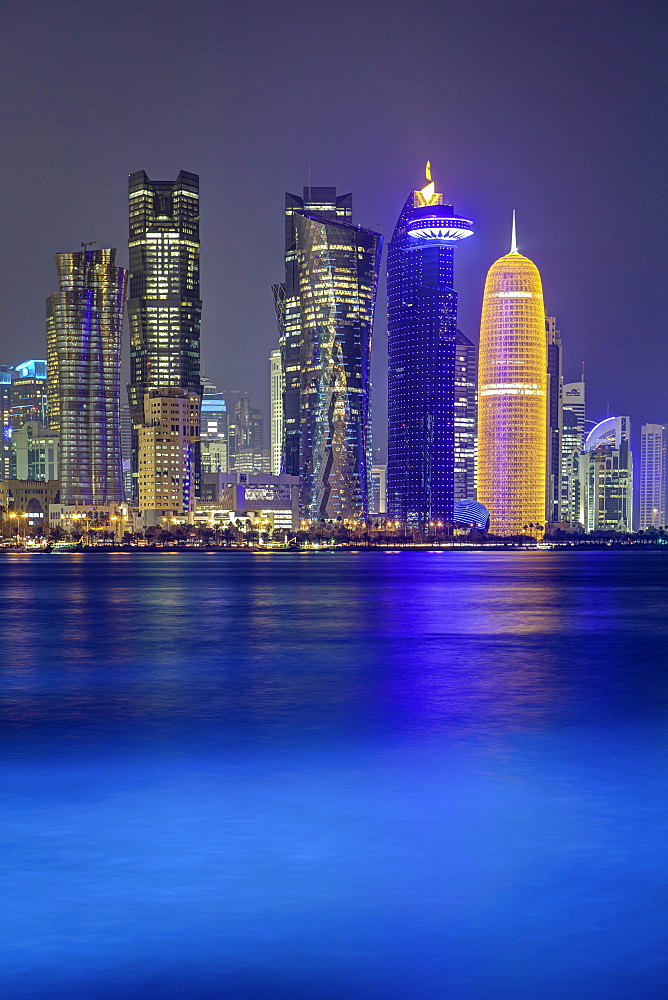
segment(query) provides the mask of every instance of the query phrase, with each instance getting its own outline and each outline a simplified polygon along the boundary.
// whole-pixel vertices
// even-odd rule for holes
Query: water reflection
[[[3,565],[7,594],[0,616],[6,647],[12,651],[3,668],[4,722],[88,720],[90,724],[136,725],[161,719],[172,723],[320,728],[392,726],[423,733],[446,726],[539,725],[556,716],[585,716],[606,710],[665,704],[665,615],[656,616],[665,598],[662,555],[617,556],[615,575],[606,574],[608,553],[572,554],[548,553],[500,554],[438,553],[366,554],[353,561],[345,554],[204,558],[198,553],[163,558],[162,554],[113,559],[103,554],[7,559]]]
[[[666,564],[660,554],[448,553],[262,555],[140,554],[121,558],[87,553],[71,557],[19,557],[0,561],[6,596],[0,610],[5,655],[0,673],[2,731],[0,851],[13,862],[5,881],[0,927],[8,956],[0,973],[3,1000],[143,1000],[154,995],[164,1000],[293,1000],[482,998],[612,1000],[663,996],[663,879],[667,781],[665,616]]]

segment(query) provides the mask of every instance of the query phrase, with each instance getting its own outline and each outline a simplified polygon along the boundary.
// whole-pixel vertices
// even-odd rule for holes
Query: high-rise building
[[[510,252],[495,262],[488,271],[483,298],[479,355],[478,467],[478,500],[490,511],[490,531],[496,535],[509,536],[530,532],[544,525],[546,505],[547,359],[544,306],[541,277],[536,265],[517,251],[514,220]]]
[[[667,483],[667,467],[666,463],[667,445],[667,429],[665,425],[653,424],[644,424],[641,429],[640,496],[639,529],[665,527],[668,523],[666,503]]]
[[[443,195],[436,192],[428,163],[425,188],[411,192],[402,209],[388,251],[388,334],[389,342],[388,413],[389,423],[387,485],[389,514],[416,527],[433,522],[451,522],[455,493],[455,398],[457,319],[457,294],[454,288],[454,248],[459,241],[473,234],[472,222],[454,214],[453,207],[444,203]]]
[[[226,401],[222,392],[217,391],[217,387],[207,379],[203,379],[204,391],[201,406],[201,462],[202,474],[223,473],[228,472],[228,417]]]
[[[270,358],[270,397],[271,431],[270,441],[271,455],[271,474],[280,475],[281,467],[283,440],[283,404],[284,378],[280,350],[271,351]]]
[[[461,331],[457,329],[455,343],[454,439],[454,497],[456,502],[468,499],[474,500],[476,496],[477,432],[477,348]]]
[[[46,336],[47,370],[46,387],[48,424],[50,429],[59,432],[60,428],[60,399],[59,372],[57,360],[57,342],[55,320],[51,295],[46,300]]]
[[[143,406],[144,419],[138,428],[139,448],[138,504],[144,513],[150,512],[147,521],[158,522],[162,517],[187,514],[194,510],[195,502],[194,482],[195,466],[195,447],[199,439],[200,394],[176,387],[162,387],[146,391]]]
[[[121,502],[123,498],[120,432],[120,375],[122,327],[127,275],[126,269],[115,266],[115,249],[87,250],[56,254],[60,291],[51,296],[50,313],[55,342],[53,354],[59,395],[60,465],[61,502],[65,504],[107,504]]]
[[[583,494],[580,473],[580,459],[586,435],[585,424],[585,382],[566,383],[562,387],[562,428],[561,451],[561,491],[559,521],[565,521],[571,524],[583,524]]]
[[[633,481],[632,454],[630,448],[631,421],[627,416],[613,417],[604,419],[594,426],[587,436],[581,458],[581,476],[583,491],[584,527],[586,531],[632,531]]]
[[[12,430],[11,415],[12,381],[13,369],[11,365],[0,364],[0,480],[9,479],[11,474],[11,450]]]
[[[13,430],[19,429],[26,421],[37,421],[44,425],[47,421],[47,396],[46,392],[47,364],[45,360],[37,360],[31,359],[16,366],[12,375],[12,388],[11,419]]]
[[[129,175],[129,255],[131,276],[128,306],[131,340],[129,399],[133,424],[133,477],[137,476],[139,467],[138,444],[140,427],[144,419],[143,407],[147,390],[152,390],[151,400],[155,399],[155,390],[178,388],[190,395],[202,395],[200,372],[200,330],[201,308],[199,277],[199,177],[182,170],[175,181],[151,181],[143,170]],[[200,446],[194,441],[196,473]],[[185,467],[178,476],[181,480],[189,476]],[[166,392],[166,400],[173,398]]]
[[[300,425],[300,474],[302,478],[301,515],[313,520],[342,518],[361,519],[368,515],[370,478],[369,457],[369,384],[373,320],[382,248],[382,235],[348,223],[330,221],[318,213],[303,213],[294,214],[296,237],[296,270],[298,275],[301,343]]]
[[[555,523],[560,520],[561,495],[561,457],[563,424],[562,407],[562,344],[555,317],[545,317],[545,325],[547,341],[547,421],[546,462],[546,521]]]
[[[295,218],[297,213],[317,214],[320,219],[348,223],[352,222],[352,194],[338,196],[334,187],[310,187],[303,188],[303,198],[287,192],[285,196],[285,281],[272,287],[276,310],[283,375],[283,444],[282,469],[285,474],[299,475],[301,467],[300,451],[301,433],[300,422],[301,418],[300,401],[302,374],[301,354],[302,350],[300,283],[300,272],[297,261],[297,239]]]

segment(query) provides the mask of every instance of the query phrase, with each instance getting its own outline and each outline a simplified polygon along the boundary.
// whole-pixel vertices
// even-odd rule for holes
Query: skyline
[[[170,17],[156,21],[152,2],[139,11],[126,4],[91,8],[77,2],[57,12],[40,3],[9,13],[6,36],[4,133],[12,158],[12,193],[6,192],[1,323],[4,361],[43,355],[43,300],[51,289],[53,254],[94,238],[118,249],[119,264],[126,266],[126,177],[135,170],[166,178],[183,168],[200,174],[202,190],[202,373],[220,385],[244,389],[268,413],[268,353],[275,345],[275,319],[269,286],[282,278],[282,206],[284,193],[311,181],[354,193],[358,223],[389,236],[406,189],[417,184],[429,158],[439,187],[461,213],[476,218],[477,237],[458,259],[460,329],[477,343],[484,274],[506,245],[511,210],[517,208],[521,251],[537,262],[544,277],[547,312],[557,317],[564,343],[564,378],[576,380],[584,360],[590,416],[629,412],[634,426],[666,420],[662,364],[629,364],[629,339],[641,337],[648,357],[663,357],[662,263],[666,208],[661,186],[668,144],[655,128],[666,70],[660,61],[666,12],[654,4],[536,10],[516,3],[506,14],[483,2],[477,23],[452,5],[424,4],[419,19],[403,9],[379,24],[375,3],[360,11],[343,4],[350,21],[346,71],[320,39],[325,9],[297,4],[280,11],[260,2],[222,15],[197,2],[185,13],[166,3]],[[373,368],[378,429],[384,425],[385,314],[383,287],[377,306]],[[623,281],[619,279],[628,208],[644,223],[634,239],[643,252],[624,254]],[[300,22],[300,66],[294,69],[281,55],[290,35],[291,13]],[[425,85],[419,67],[434,61],[448,23],[448,58]],[[170,60],[183,49],[198,52],[198,70],[174,75]],[[126,63],[140,58],[145,100],[136,101]],[[63,100],[88,69],[88,86],[75,107]],[[99,40],[94,62],[80,44],[85,32]],[[98,101],[110,76],[114,82],[113,100]],[[400,82],[389,78],[392,62],[401,61]],[[309,73],[314,83],[309,94],[297,83]],[[17,268],[23,277],[20,296],[12,289]],[[379,78],[364,92],[358,83],[375,75]],[[249,58],[257,70],[251,77],[243,71]],[[127,327],[123,379],[128,377]]]

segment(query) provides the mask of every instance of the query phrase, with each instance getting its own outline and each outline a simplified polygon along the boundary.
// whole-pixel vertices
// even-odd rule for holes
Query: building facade
[[[0,367],[0,481],[7,479],[11,476],[11,450],[12,430],[11,415],[12,381],[13,370],[12,366],[3,364]]]
[[[411,192],[405,202],[388,249],[388,468],[387,473],[388,513],[414,527],[452,520],[455,491],[455,401],[457,318],[457,294],[454,288],[454,248],[460,240],[473,234],[472,222],[455,215],[452,206],[444,204],[443,195],[436,192],[427,163],[427,184],[423,189]]]
[[[594,426],[587,436],[580,461],[583,498],[583,522],[587,532],[602,531],[629,532],[633,530],[633,466],[630,445],[631,425],[628,416],[613,417],[602,420]]]
[[[535,531],[544,526],[546,506],[547,378],[547,358],[544,308],[541,277],[536,265],[517,251],[514,223],[510,253],[496,261],[489,270],[484,290],[479,351],[478,471],[478,499],[490,512],[490,532],[508,537]]]
[[[476,496],[477,450],[477,347],[461,331],[457,330],[455,344],[454,438],[454,502],[465,500],[474,500]]]
[[[204,380],[204,394],[202,398],[201,408],[200,447],[202,476],[206,473],[228,472],[228,417],[226,401],[223,393],[218,391],[216,386]]]
[[[283,433],[281,471],[290,475],[299,475],[301,467],[301,415],[300,402],[302,371],[302,345],[300,279],[297,257],[296,213],[316,214],[324,220],[352,223],[352,194],[338,195],[333,187],[310,187],[303,188],[303,198],[286,192],[285,198],[285,281],[272,287],[277,318],[283,378]]]
[[[382,247],[382,236],[374,231],[345,223],[330,221],[319,214],[295,213],[294,218],[296,238],[295,268],[298,277],[301,345],[299,406],[300,418],[300,473],[302,480],[301,512],[308,519],[360,519],[368,517],[371,470],[369,466],[369,389],[373,323]]]
[[[271,422],[270,435],[271,465],[271,474],[280,475],[281,467],[283,443],[283,396],[285,383],[281,358],[281,353],[278,349],[271,352],[270,357],[270,418]]]
[[[583,495],[580,474],[580,457],[582,453],[586,436],[585,413],[585,382],[565,383],[562,387],[562,420],[560,521],[572,524],[583,524]]]
[[[546,521],[554,523],[560,521],[561,494],[562,435],[563,431],[562,392],[563,381],[562,372],[562,344],[555,317],[545,317],[545,323],[547,342],[547,417],[546,466]]]
[[[47,375],[47,364],[45,360],[37,360],[31,359],[16,366],[12,376],[11,422],[14,430],[21,428],[26,421],[37,421],[46,426],[48,416],[48,411],[46,387]]]
[[[115,266],[115,249],[84,250],[56,255],[60,291],[51,296],[49,312],[53,328],[53,362],[58,393],[58,429],[60,433],[60,464],[61,502],[69,504],[100,504],[120,502],[123,496],[120,432],[120,376],[122,327],[127,277],[126,269]]]
[[[59,479],[59,433],[48,428],[38,421],[26,421],[19,429],[14,431],[12,437],[12,478],[19,480],[46,481]]]
[[[199,439],[200,393],[173,387],[148,390],[145,394],[143,408],[144,418],[138,429],[139,449],[138,504],[142,512],[153,512],[155,522],[166,516],[187,514],[194,510],[195,494],[195,449]],[[151,524],[150,514],[145,521]]]
[[[133,479],[137,478],[140,461],[138,450],[139,428],[145,418],[142,410],[147,390],[178,388],[190,394],[202,395],[200,372],[200,332],[201,310],[199,271],[200,248],[199,225],[199,177],[183,170],[174,181],[151,181],[143,170],[129,175],[129,257],[131,274],[128,307],[131,341],[129,399],[133,425]],[[189,470],[184,467],[179,478],[188,478]],[[195,459],[197,476],[199,451],[196,446]]]
[[[665,425],[653,424],[644,424],[641,429],[640,494],[639,525],[640,529],[665,527],[668,523],[666,504],[667,478],[666,456],[667,452],[667,429]]]

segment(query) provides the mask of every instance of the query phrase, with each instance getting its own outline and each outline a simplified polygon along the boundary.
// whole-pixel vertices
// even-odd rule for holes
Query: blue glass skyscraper
[[[388,514],[415,527],[452,521],[455,483],[455,367],[457,324],[457,294],[454,288],[454,245],[473,232],[471,221],[459,217],[435,190],[428,163],[426,187],[410,193],[399,218],[388,251],[388,331],[389,345],[388,410],[389,426],[387,482]]]

